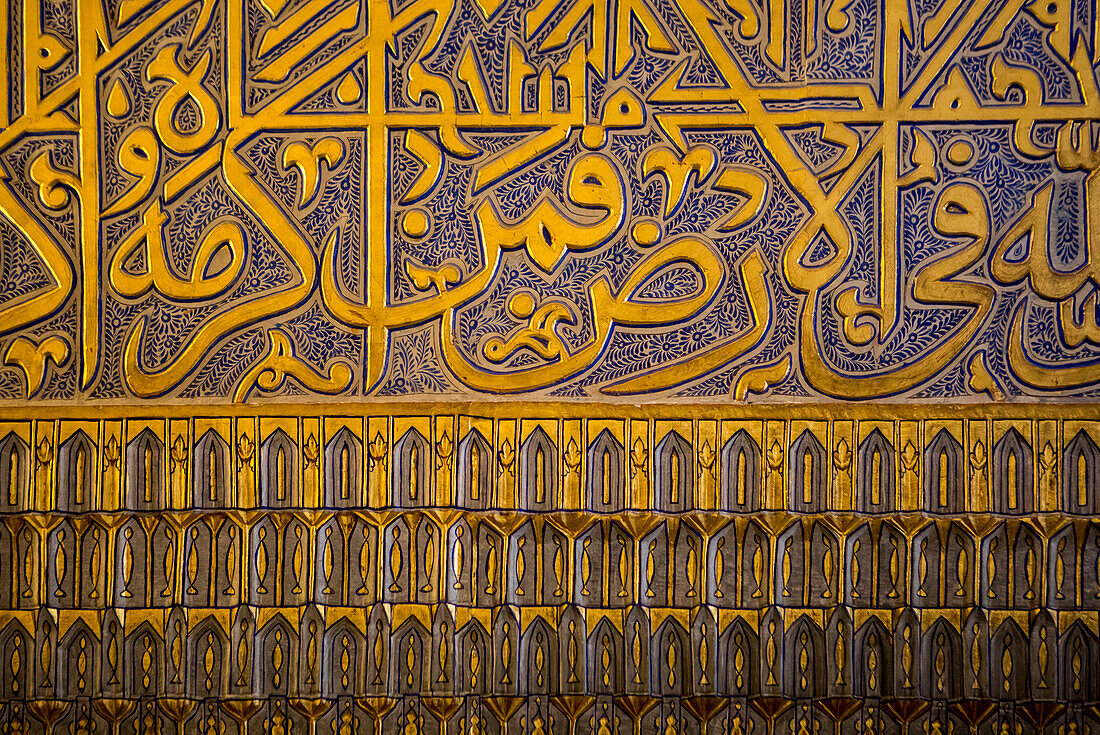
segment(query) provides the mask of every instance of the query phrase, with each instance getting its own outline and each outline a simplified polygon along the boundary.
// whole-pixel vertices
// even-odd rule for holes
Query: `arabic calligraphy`
[[[208,400],[498,394],[603,400],[636,396],[724,400],[1027,400],[1046,395],[1086,399],[1100,396],[1100,90],[1097,79],[1100,22],[1069,4],[980,1],[917,8],[901,2],[748,0],[474,2],[417,0],[395,5],[316,0],[70,2],[62,6],[31,0],[13,20],[12,58],[0,120],[0,400]]]

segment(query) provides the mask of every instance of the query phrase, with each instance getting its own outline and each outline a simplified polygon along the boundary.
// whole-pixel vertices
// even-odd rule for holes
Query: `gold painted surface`
[[[0,8],[6,50],[0,71],[0,733],[597,733],[1079,733],[1100,727],[1100,329],[1098,6],[1087,0],[616,0],[371,0],[13,0]]]

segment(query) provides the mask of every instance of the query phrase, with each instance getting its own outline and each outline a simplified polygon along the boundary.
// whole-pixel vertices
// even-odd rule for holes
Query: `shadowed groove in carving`
[[[82,429],[78,430],[59,447],[58,473],[59,481],[57,500],[59,510],[63,511],[78,512],[94,508],[98,485],[97,481],[98,455],[94,442]]]
[[[11,513],[27,510],[27,496],[29,488],[30,473],[29,468],[30,458],[28,445],[15,432],[9,432],[0,442],[0,512]]]
[[[126,450],[126,508],[133,510],[160,510],[166,508],[164,482],[166,457],[163,443],[155,433],[147,428],[129,441]]]
[[[818,513],[827,510],[828,474],[828,455],[820,441],[811,430],[805,429],[791,445],[788,499],[788,507],[797,512]]]
[[[206,431],[195,444],[191,465],[192,473],[192,492],[191,501],[192,507],[206,509],[228,507],[229,503],[228,492],[230,485],[229,475],[230,471],[230,451],[228,443],[217,431],[211,428]]]
[[[604,429],[597,436],[588,449],[587,462],[586,509],[596,512],[618,512],[625,508],[626,481],[624,476],[625,468],[625,453],[622,444],[608,429]]]
[[[522,509],[534,511],[552,511],[558,507],[558,485],[559,481],[558,460],[558,450],[549,436],[541,426],[536,426],[524,441],[520,451],[520,466],[518,478],[520,484],[519,495],[519,505]]]
[[[739,429],[724,445],[721,458],[722,482],[721,509],[736,512],[753,512],[760,509],[760,477],[759,473],[760,449],[754,439],[743,429]]]
[[[657,444],[653,456],[654,508],[659,511],[672,512],[684,512],[693,508],[695,491],[695,464],[694,453],[690,443],[676,431],[670,431]]]
[[[939,431],[925,449],[923,466],[924,510],[934,513],[959,513],[964,510],[963,497],[965,454],[960,443],[945,427]]]
[[[261,445],[259,454],[260,470],[260,506],[268,508],[300,507],[298,444],[280,427],[267,436]]]
[[[857,510],[867,513],[889,513],[895,509],[896,474],[895,470],[894,447],[877,427],[859,444],[856,475],[857,489]]]
[[[352,508],[361,506],[363,501],[363,482],[362,478],[363,450],[362,442],[356,434],[346,427],[342,427],[327,441],[324,451],[324,506],[331,508]]]
[[[1068,513],[1091,515],[1100,512],[1100,451],[1094,439],[1082,428],[1065,446],[1062,456],[1062,509]]]
[[[1032,513],[1035,508],[1034,460],[1031,446],[1021,433],[1014,428],[1009,428],[994,445],[992,456],[992,511],[999,514],[1012,515],[1023,515]]]
[[[457,503],[460,507],[474,509],[485,509],[491,507],[493,502],[492,494],[496,475],[496,461],[490,444],[477,428],[473,428],[466,434],[457,447],[458,491]]]
[[[393,468],[390,492],[393,506],[408,508],[429,506],[432,501],[430,478],[432,461],[428,441],[415,427],[410,427],[393,446]]]

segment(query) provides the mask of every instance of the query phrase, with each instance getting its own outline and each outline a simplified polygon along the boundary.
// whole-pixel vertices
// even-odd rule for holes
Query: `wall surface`
[[[0,18],[0,386],[0,733],[542,735],[1087,735],[1100,725],[1100,5],[1085,0],[5,0]]]

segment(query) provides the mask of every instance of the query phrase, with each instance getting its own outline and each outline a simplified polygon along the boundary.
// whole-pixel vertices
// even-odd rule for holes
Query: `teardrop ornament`
[[[106,109],[108,114],[117,119],[123,118],[130,113],[131,107],[131,100],[126,88],[121,79],[116,79],[113,84],[109,92],[106,103]]]
[[[336,96],[339,101],[344,104],[351,104],[359,100],[362,93],[361,85],[353,73],[347,72],[336,89]]]

